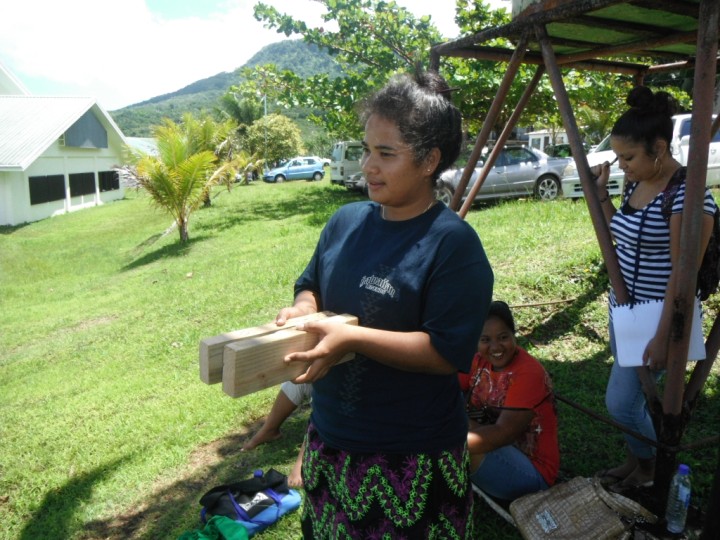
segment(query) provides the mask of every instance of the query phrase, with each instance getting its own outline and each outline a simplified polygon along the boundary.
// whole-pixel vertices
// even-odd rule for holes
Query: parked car
[[[671,151],[674,158],[682,165],[687,165],[691,119],[691,114],[679,114],[673,116],[673,132],[671,144]],[[720,131],[718,131],[713,138],[709,146],[706,186],[720,186]],[[574,159],[565,170],[562,181],[562,187],[565,198],[579,198],[584,196],[581,183]],[[587,154],[588,163],[590,167],[607,161],[612,163],[616,156],[610,146],[610,134],[598,146],[595,150]],[[622,193],[624,182],[624,173],[620,170],[618,161],[611,166],[608,189],[609,195],[618,195]]]
[[[577,166],[573,158],[564,171],[562,181],[562,187],[563,195],[567,198],[576,198],[583,197],[584,194],[577,171]],[[616,156],[610,146],[610,135],[608,135],[590,152],[586,156],[590,167],[606,162],[612,163]],[[624,174],[619,168],[619,163],[616,162],[611,165],[609,182],[607,187],[610,195],[616,195],[622,192],[624,181]]]
[[[323,179],[324,175],[323,163],[321,159],[313,156],[307,156],[303,157],[299,156],[291,159],[285,162],[278,167],[266,171],[263,175],[263,181],[277,183],[288,180],[305,179],[318,181]]]
[[[328,158],[324,158],[317,156],[309,156],[307,157],[312,158],[322,163],[323,166],[329,166],[331,162],[332,161]]]
[[[489,199],[534,196],[542,200],[554,200],[561,194],[561,180],[563,171],[569,162],[570,158],[553,158],[538,150],[524,146],[506,146],[499,154],[496,162],[475,197],[475,201]],[[463,169],[449,169],[441,175],[436,190],[437,198],[447,204],[451,202],[462,175]],[[465,201],[484,164],[485,155],[477,164],[463,196]]]
[[[344,184],[346,188],[350,191],[358,191],[363,193],[368,194],[368,189],[366,179],[362,172],[359,172],[352,175],[345,180]]]

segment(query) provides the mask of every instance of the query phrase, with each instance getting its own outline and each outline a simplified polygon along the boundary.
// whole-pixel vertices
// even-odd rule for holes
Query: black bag
[[[720,210],[716,208],[713,218],[713,229],[698,272],[697,281],[697,291],[701,300],[705,300],[717,291],[720,280]],[[686,167],[680,167],[669,181],[664,191],[661,206],[663,217],[669,222],[671,215],[673,202],[679,188],[686,178]]]
[[[288,488],[287,476],[271,468],[265,474],[260,470],[255,472],[253,478],[232,484],[217,486],[203,495],[200,500],[202,507],[201,518],[204,523],[212,516],[221,515],[243,524],[247,529],[249,536],[276,522],[282,515],[299,507],[301,497],[296,491]]]

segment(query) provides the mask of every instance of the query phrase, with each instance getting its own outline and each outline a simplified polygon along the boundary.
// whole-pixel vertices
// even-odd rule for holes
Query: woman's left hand
[[[647,366],[652,371],[661,371],[665,369],[667,364],[667,347],[661,345],[655,336],[648,343],[643,354],[643,365]]]
[[[306,362],[308,366],[306,372],[292,380],[295,384],[311,383],[324,377],[347,353],[351,352],[348,347],[352,326],[343,323],[320,321],[314,321],[297,326],[296,329],[319,335],[319,341],[315,347],[307,351],[288,354],[284,359],[285,363],[296,362]]]

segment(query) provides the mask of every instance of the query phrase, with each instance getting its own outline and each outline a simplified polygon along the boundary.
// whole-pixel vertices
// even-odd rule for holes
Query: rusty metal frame
[[[658,463],[655,486],[657,508],[663,502],[674,463],[690,410],[698,397],[720,348],[720,318],[715,321],[706,341],[707,360],[696,364],[686,388],[684,382],[691,320],[688,316],[695,292],[702,218],[705,173],[711,136],[720,126],[720,115],[711,123],[714,83],[720,61],[718,50],[720,7],[718,0],[701,0],[697,3],[680,0],[547,0],[527,9],[507,25],[492,28],[431,48],[430,68],[438,70],[441,56],[511,62],[487,118],[450,207],[456,209],[480,154],[504,100],[521,62],[538,65],[537,77],[544,65],[553,88],[578,170],[590,215],[615,294],[620,302],[628,299],[608,228],[599,203],[592,176],[582,148],[579,132],[562,78],[560,67],[628,74],[640,85],[647,74],[688,69],[694,69],[694,92],[686,193],[681,232],[681,251],[677,272],[690,278],[679,280],[674,291],[670,291],[673,304],[673,328],[668,351],[669,360],[667,382],[662,396],[658,396],[656,386],[647,368],[638,368],[658,434]],[[637,38],[621,44],[600,46],[584,51],[556,56],[546,25],[559,21],[587,19],[587,14],[592,11],[625,3],[685,15],[697,9],[698,31],[667,32],[659,37],[656,30],[636,24]],[[679,42],[696,44],[695,55],[669,64],[650,65],[599,59],[618,55],[653,56],[652,48]],[[514,50],[479,45],[495,38],[513,39],[521,36]],[[478,179],[459,214],[464,217],[484,177]],[[535,35],[541,53],[526,50],[531,31]],[[492,151],[486,169],[491,166],[498,152]],[[520,116],[524,95],[513,114]],[[625,24],[623,29],[631,29],[632,25]]]

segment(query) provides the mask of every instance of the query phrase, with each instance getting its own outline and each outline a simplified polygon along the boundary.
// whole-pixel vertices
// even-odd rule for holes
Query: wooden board
[[[254,327],[233,331],[204,339],[200,342],[199,353],[200,379],[207,384],[213,384],[220,383],[223,378],[223,351],[225,346],[230,343],[244,339],[270,334],[280,329],[293,328],[297,325],[310,321],[324,319],[336,314],[326,311],[290,319],[283,326],[279,326],[274,322]]]
[[[226,345],[224,351],[224,364],[222,373],[223,391],[230,396],[237,398],[281,383],[295,378],[307,370],[307,364],[303,362],[285,364],[283,358],[289,353],[309,350],[318,343],[318,335],[294,329],[282,329],[265,335],[247,338]],[[350,315],[333,315],[325,320],[357,325],[359,319]],[[354,352],[341,360],[346,361],[354,357]]]

